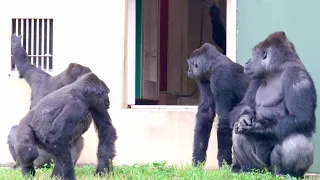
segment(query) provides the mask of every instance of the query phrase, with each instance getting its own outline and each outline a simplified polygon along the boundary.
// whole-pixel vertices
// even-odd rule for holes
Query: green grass
[[[210,170],[205,170],[201,167],[195,168],[188,166],[183,166],[167,165],[164,161],[159,163],[145,164],[138,164],[130,166],[123,165],[114,167],[114,173],[109,178],[103,177],[96,177],[93,175],[95,170],[95,166],[88,166],[76,167],[76,178],[80,180],[103,179],[118,180],[122,180],[126,179],[131,180],[168,180],[226,180],[274,180],[291,179],[288,177],[285,178],[271,175],[271,173],[267,172],[262,173],[256,172],[238,174],[238,175],[231,172],[230,168],[225,167],[220,170],[216,171]],[[0,169],[0,180],[14,180],[23,179],[20,170],[4,169]],[[52,172],[52,167],[47,169],[37,169],[35,178],[40,180],[49,179]]]

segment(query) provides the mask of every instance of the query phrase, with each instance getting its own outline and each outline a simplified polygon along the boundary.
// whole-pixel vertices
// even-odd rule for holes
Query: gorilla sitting
[[[188,60],[188,76],[197,81],[200,92],[198,111],[196,115],[196,123],[194,132],[193,155],[193,164],[197,166],[199,163],[203,163],[206,158],[206,153],[215,114],[217,112],[219,119],[217,132],[218,148],[218,153],[217,157],[220,168],[224,159],[229,165],[232,163],[232,129],[230,126],[228,116],[229,112],[239,103],[244,96],[250,83],[250,78],[243,73],[243,67],[236,63],[232,62],[229,58],[222,54],[212,45],[206,42],[203,46],[193,52]],[[237,170],[237,166],[234,165],[233,170]]]
[[[37,145],[40,149],[44,149],[53,156],[55,166],[51,177],[61,177],[64,179],[75,179],[74,168],[70,148],[72,141],[73,134],[76,132],[79,125],[90,112],[98,132],[99,141],[98,152],[98,164],[96,174],[104,173],[105,171],[110,172],[110,168],[109,164],[112,160],[114,156],[114,142],[116,138],[114,126],[113,128],[107,109],[109,109],[109,99],[108,95],[110,91],[103,81],[101,81],[94,73],[87,73],[71,84],[65,86],[49,94],[40,100],[35,107],[30,110],[27,114],[20,122],[17,128],[16,141],[14,145],[19,162],[22,168],[22,174],[25,175],[28,173],[35,174],[33,162],[38,156]]]
[[[252,51],[252,58],[244,66],[244,73],[251,77],[253,80],[244,98],[241,102],[230,114],[230,118],[234,125],[233,148],[236,161],[240,164],[242,171],[248,171],[252,169],[262,169],[267,168],[274,173],[282,175],[288,174],[297,177],[302,177],[304,174],[313,163],[313,145],[310,139],[315,131],[315,126],[316,122],[315,111],[317,104],[317,95],[313,80],[305,68],[298,55],[292,42],[286,36],[285,32],[279,31],[271,34],[263,41],[256,45]]]
[[[28,58],[25,50],[21,44],[21,36],[12,35],[12,52],[13,60],[16,65],[20,75],[20,77],[25,79],[31,88],[31,102],[30,109],[36,106],[39,101],[48,94],[58,89],[75,81],[78,77],[91,71],[89,68],[75,63],[70,63],[67,69],[58,75],[53,77],[47,73],[31,64]],[[80,155],[83,148],[84,140],[81,134],[87,131],[91,123],[92,118],[89,114],[84,121],[79,122],[77,129],[74,134],[72,146],[72,158],[75,165]],[[48,153],[41,149],[38,149],[39,155],[37,159],[35,159],[34,164],[35,167],[40,168],[44,166],[45,164],[50,165],[52,157]],[[18,164],[16,154],[14,147],[13,147],[16,142],[16,136],[17,126],[13,126],[10,131],[8,138],[9,149],[13,158],[16,162],[15,168]]]

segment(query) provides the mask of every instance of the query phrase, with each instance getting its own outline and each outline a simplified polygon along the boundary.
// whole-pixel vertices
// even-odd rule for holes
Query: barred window
[[[26,51],[28,55],[30,62],[37,67],[45,71],[53,71],[53,19],[33,19],[17,18],[12,20],[12,34],[22,35],[22,45]],[[17,71],[16,67],[13,61],[11,61],[11,71]]]

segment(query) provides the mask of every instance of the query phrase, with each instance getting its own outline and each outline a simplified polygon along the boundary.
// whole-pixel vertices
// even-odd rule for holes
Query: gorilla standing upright
[[[229,112],[239,103],[244,96],[250,83],[250,78],[243,73],[243,67],[236,63],[232,62],[229,58],[222,54],[212,45],[206,42],[203,46],[193,52],[188,60],[188,64],[189,68],[188,73],[188,77],[197,80],[200,91],[200,96],[197,115],[196,113],[196,123],[194,132],[193,155],[193,164],[197,165],[204,162],[206,158],[206,153],[207,149],[213,122],[216,111],[219,117],[219,120],[217,132],[218,144],[218,154],[217,156],[220,168],[224,159],[229,165],[232,163],[232,129],[230,126],[228,116]],[[236,171],[238,167],[234,164],[234,170]]]
[[[263,41],[256,45],[252,51],[252,59],[249,60],[244,67],[245,74],[249,75],[253,80],[246,95],[239,105],[233,110],[230,116],[234,129],[233,142],[234,140],[234,153],[236,161],[240,164],[242,171],[247,171],[253,169],[262,169],[267,168],[274,173],[283,175],[287,174],[301,178],[304,174],[313,163],[313,146],[310,140],[316,128],[316,122],[315,111],[317,104],[317,95],[313,80],[305,68],[298,55],[292,42],[286,36],[285,32],[279,31],[271,34]]]
[[[12,35],[12,40],[11,44],[13,60],[16,65],[20,75],[20,77],[25,79],[31,89],[31,100],[30,109],[36,106],[39,101],[44,97],[50,93],[58,89],[75,81],[79,77],[84,74],[91,72],[90,68],[74,63],[70,63],[67,69],[58,75],[56,76],[52,76],[49,74],[31,64],[29,60],[26,52],[21,43],[21,36]],[[74,164],[76,163],[80,155],[83,148],[84,140],[81,134],[87,131],[92,121],[90,113],[85,119],[85,120],[78,124],[77,132],[74,133],[72,148],[72,156]],[[39,168],[44,166],[45,164],[50,165],[52,156],[44,150],[38,148],[39,155],[34,162],[35,167]],[[13,158],[16,162],[15,168],[18,164],[15,150],[13,146],[16,141],[17,126],[16,125],[11,128],[8,138],[9,149]]]

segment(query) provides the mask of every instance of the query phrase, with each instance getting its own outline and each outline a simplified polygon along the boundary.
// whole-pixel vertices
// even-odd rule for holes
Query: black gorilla
[[[116,131],[112,124],[111,120],[107,111],[109,108],[109,90],[105,83],[98,78],[94,73],[87,73],[71,84],[65,86],[49,94],[40,100],[36,106],[30,110],[24,118],[19,123],[16,134],[17,138],[14,147],[20,164],[22,168],[23,176],[30,172],[34,175],[35,171],[33,166],[33,162],[38,156],[37,145],[40,149],[44,149],[53,156],[55,165],[52,176],[61,177],[64,179],[75,179],[74,168],[70,150],[73,136],[82,120],[86,120],[86,116],[90,112],[98,132],[99,142],[97,156],[98,154],[98,164],[96,174],[107,172],[111,171],[109,163],[113,160],[114,154],[114,144],[116,137]]]
[[[196,124],[194,133],[193,156],[193,164],[197,165],[204,162],[206,158],[206,153],[215,114],[217,112],[219,119],[217,132],[218,144],[218,154],[217,156],[220,168],[224,159],[229,165],[232,163],[232,128],[230,128],[228,116],[229,112],[239,103],[244,96],[249,86],[250,80],[243,72],[243,67],[236,63],[232,62],[229,58],[222,54],[212,45],[206,42],[203,46],[193,52],[188,60],[188,64],[189,68],[188,72],[188,76],[196,80],[200,90],[200,96],[197,115],[196,116]]]
[[[250,76],[253,80],[244,98],[241,102],[230,114],[231,121],[234,122],[233,148],[236,161],[240,164],[242,171],[248,171],[254,168],[259,169],[267,168],[276,174],[287,174],[301,178],[304,174],[313,163],[313,145],[310,140],[315,130],[316,119],[315,116],[315,111],[317,103],[317,93],[312,79],[306,70],[298,55],[292,42],[287,39],[285,32],[281,31],[270,34],[266,39],[255,46],[252,51],[252,59],[249,60],[244,67],[244,73]]]
[[[30,109],[36,106],[39,101],[48,94],[58,89],[75,81],[78,77],[91,71],[89,68],[75,63],[70,63],[67,69],[58,75],[53,77],[47,73],[31,64],[28,58],[25,50],[21,44],[21,36],[12,35],[12,54],[14,63],[15,63],[20,74],[20,77],[25,79],[31,88],[31,102]],[[87,131],[91,123],[92,118],[89,114],[78,126],[77,130],[74,134],[72,146],[72,156],[74,164],[76,163],[80,155],[83,148],[84,140],[81,134]],[[38,158],[34,162],[34,166],[38,168],[43,167],[45,164],[50,165],[51,161],[51,155],[39,148],[39,154]],[[10,131],[8,138],[9,149],[13,158],[16,162],[15,168],[18,164],[16,154],[13,146],[16,141],[16,132],[17,126],[13,126]]]

